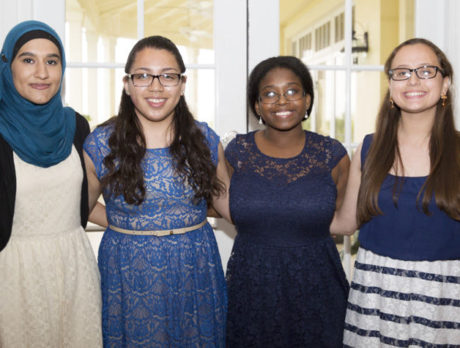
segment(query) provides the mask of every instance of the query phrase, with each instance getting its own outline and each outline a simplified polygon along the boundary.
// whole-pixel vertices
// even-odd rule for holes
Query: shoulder
[[[318,146],[323,150],[346,154],[346,150],[342,143],[338,140],[329,136],[325,136],[314,132],[309,131],[305,131],[308,141],[314,145]]]
[[[196,119],[195,123],[196,125],[207,138],[209,136],[214,137],[218,137],[217,133],[206,123],[208,122],[201,121],[197,121]]]
[[[111,134],[113,133],[114,129],[114,124],[105,124],[97,126],[93,131],[92,131],[88,137],[89,140],[93,141],[98,140],[98,141],[107,142]]]
[[[373,134],[367,134],[364,138],[362,143],[360,152],[361,162],[364,163],[365,159],[366,158],[373,140]]]
[[[228,147],[229,151],[234,151],[236,148],[241,147],[247,147],[244,145],[248,144],[253,137],[255,132],[249,132],[251,133],[243,134],[236,134],[231,141],[230,140],[226,148],[227,149]]]

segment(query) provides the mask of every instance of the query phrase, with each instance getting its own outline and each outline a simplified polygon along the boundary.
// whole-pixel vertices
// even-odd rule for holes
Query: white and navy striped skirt
[[[446,348],[460,347],[460,260],[436,261],[406,261],[380,256],[370,251],[360,248],[355,265],[353,280],[350,291],[345,322],[344,341],[344,347],[442,347]]]

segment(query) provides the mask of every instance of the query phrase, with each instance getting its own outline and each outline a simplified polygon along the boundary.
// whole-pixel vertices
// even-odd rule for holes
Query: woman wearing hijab
[[[46,24],[36,21],[26,21],[15,26],[8,34],[4,42],[0,58],[0,292],[0,347],[98,347],[102,345],[101,332],[101,305],[97,264],[84,230],[88,216],[87,183],[82,154],[82,145],[90,129],[86,120],[70,108],[63,107],[60,94],[65,66],[65,55],[63,46],[56,32]]]

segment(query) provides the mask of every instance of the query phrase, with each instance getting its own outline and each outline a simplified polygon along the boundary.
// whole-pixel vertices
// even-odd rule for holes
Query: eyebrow
[[[425,66],[437,66],[437,64],[433,63],[423,63],[419,64],[415,67],[417,68]],[[391,69],[412,69],[408,66],[410,65],[402,64]]]
[[[301,86],[302,88],[302,84],[297,82],[290,82],[286,84],[288,87],[292,85]],[[263,86],[262,89],[271,88],[277,87],[274,85],[265,85],[267,86]]]
[[[20,53],[17,57],[27,56],[31,56],[35,57],[38,56],[34,53],[30,52],[25,51],[27,52],[24,52]],[[52,53],[45,56],[48,58],[56,58],[60,60],[61,58],[59,54]]]
[[[171,71],[179,73],[179,69],[171,67],[166,67],[161,70],[161,74],[162,73],[166,72]],[[133,70],[135,71],[139,71],[139,70],[151,73],[153,71],[149,68],[145,67],[140,67]]]

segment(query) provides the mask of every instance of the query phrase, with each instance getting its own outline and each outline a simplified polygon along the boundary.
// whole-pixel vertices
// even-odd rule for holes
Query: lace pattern
[[[185,234],[162,237],[125,235],[108,229],[104,234],[99,251],[99,264],[102,279],[104,344],[111,347],[222,347],[224,343],[226,312],[226,288],[221,262],[212,228],[207,224],[201,228]],[[146,230],[177,228],[198,224],[206,218],[207,207],[205,200],[193,205],[193,191],[175,172],[172,158],[168,149],[148,149],[142,164],[147,194],[143,203],[138,206],[126,204],[122,196],[112,197],[106,189],[105,194],[109,223],[125,229]],[[111,128],[97,128],[86,141],[85,148],[95,164],[98,177],[102,177],[107,172],[102,163],[109,150],[107,143]],[[218,136],[203,122],[200,127],[205,135],[211,150],[213,161],[217,161]]]
[[[254,141],[254,133],[239,135],[226,147],[225,155],[234,169],[230,189],[230,210],[238,232],[227,269],[229,300],[227,328],[227,347],[340,347],[342,343],[343,327],[348,289],[348,285],[336,247],[329,233],[329,226],[335,209],[336,189],[330,172],[346,153],[342,145],[335,140],[306,131],[306,145],[299,155],[289,159],[272,158],[260,152]]]

